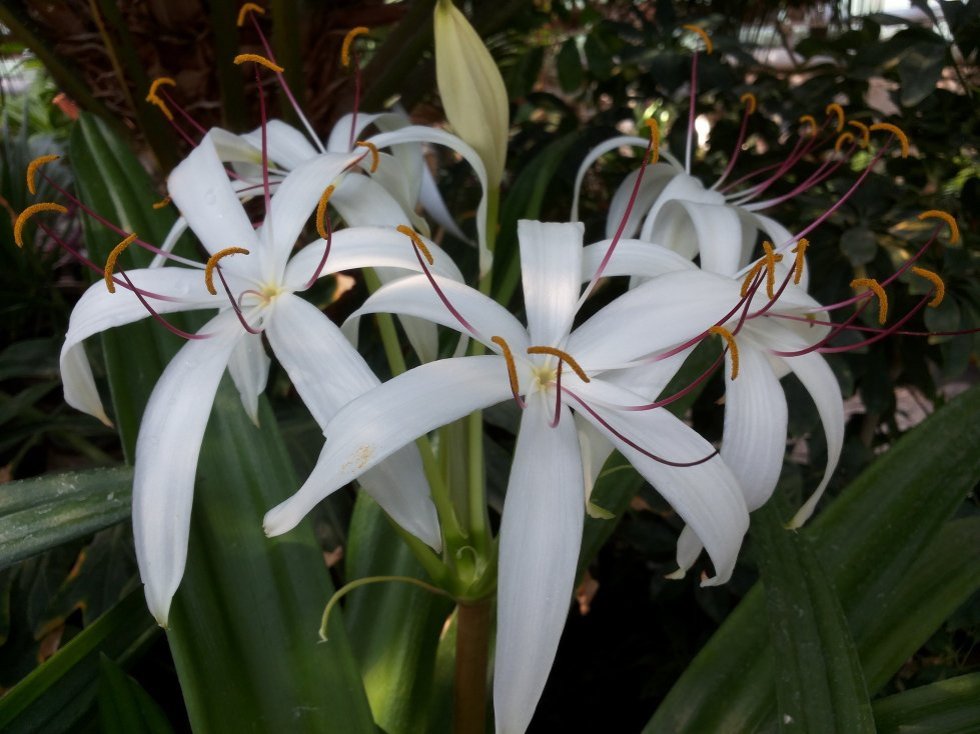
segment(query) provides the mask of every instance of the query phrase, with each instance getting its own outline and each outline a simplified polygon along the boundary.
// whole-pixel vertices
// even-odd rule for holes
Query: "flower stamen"
[[[941,219],[946,222],[950,229],[950,244],[955,244],[959,241],[960,237],[958,226],[954,217],[945,211],[939,210],[928,210],[918,215],[918,219],[921,221],[932,218],[936,218]]]
[[[514,398],[518,405],[523,409],[525,406],[524,400],[520,397],[519,384],[514,357],[509,345],[503,337],[499,336],[492,336],[490,341],[499,346],[506,364],[510,386]]]
[[[731,379],[734,380],[738,376],[739,366],[739,356],[737,344],[735,338],[728,330],[721,326],[715,325],[708,328],[708,333],[717,335],[723,338],[726,343],[731,359]]]
[[[31,161],[28,165],[26,173],[26,179],[27,187],[31,195],[35,195],[37,193],[35,181],[36,172],[39,167],[53,161],[58,160],[60,156],[53,154],[39,156]]]
[[[24,244],[23,237],[23,231],[26,224],[29,219],[36,214],[41,212],[54,211],[62,214],[66,214],[68,210],[65,206],[56,203],[42,202],[27,206],[17,217],[14,224],[14,237],[16,245],[22,248]]]
[[[152,208],[156,210],[162,209],[169,205],[173,199],[168,195],[162,199],[152,204]]]
[[[809,246],[809,241],[805,238],[800,238],[796,246],[791,250],[796,256],[794,263],[793,274],[793,282],[798,285],[802,278],[805,260],[805,254],[806,250]]]
[[[754,281],[759,274],[764,265],[764,261],[756,261],[743,280],[740,291],[740,297],[744,299],[747,297]]]
[[[349,67],[351,63],[351,50],[353,42],[358,36],[369,34],[370,29],[364,26],[358,26],[348,32],[343,41],[341,51],[341,62],[344,67]]]
[[[841,105],[837,103],[829,103],[825,109],[825,113],[829,116],[832,114],[836,117],[835,126],[835,132],[839,132],[844,128],[845,122],[845,114]]]
[[[868,126],[856,120],[850,120],[847,124],[856,128],[860,131],[861,137],[861,142],[860,144],[862,148],[866,148],[870,142],[870,130]]]
[[[934,308],[939,306],[943,300],[945,295],[945,284],[941,277],[936,273],[927,269],[914,266],[911,268],[912,272],[928,280],[934,285],[935,291],[934,297],[929,301],[928,305]]]
[[[106,286],[109,293],[115,293],[115,285],[113,279],[113,274],[117,260],[122,253],[137,239],[137,233],[132,233],[126,237],[114,247],[107,257],[103,274]]]
[[[842,152],[842,147],[847,143],[853,143],[855,139],[854,135],[846,131],[839,134],[836,140],[834,147],[835,152],[840,153]]]
[[[238,14],[236,24],[237,27],[242,27],[246,21],[247,15],[249,12],[253,12],[259,15],[265,15],[265,10],[260,6],[255,3],[249,2],[245,2],[241,7]]]
[[[754,94],[750,92],[746,92],[740,96],[740,102],[746,105],[745,114],[749,115],[754,114],[757,108],[757,100]]]
[[[174,116],[165,102],[157,93],[160,86],[164,85],[176,87],[176,82],[173,78],[167,77],[160,77],[153,80],[148,93],[145,98],[146,101],[158,107],[170,122],[174,121]]]
[[[783,259],[783,255],[775,253],[773,243],[766,241],[763,242],[764,256],[764,260],[766,271],[766,284],[767,294],[770,299],[774,299],[775,287],[775,279],[776,273],[775,268],[775,264]]]
[[[660,134],[658,122],[653,118],[649,118],[644,121],[649,130],[649,154],[647,158],[647,165],[654,165],[659,159],[659,152]]]
[[[680,26],[685,30],[695,33],[701,37],[705,45],[705,52],[710,55],[713,51],[713,44],[709,35],[705,30],[695,25],[688,24]]]
[[[406,225],[400,225],[395,229],[399,232],[409,237],[417,250],[422,253],[429,265],[434,265],[434,259],[430,251],[419,235],[411,228]]]
[[[326,213],[329,200],[335,190],[335,186],[331,184],[326,187],[319,200],[316,211],[315,223],[317,232],[322,239],[326,240],[330,237],[325,224]]]
[[[806,114],[799,117],[799,123],[802,125],[809,125],[809,132],[812,137],[816,137],[819,128],[815,118],[811,115]]]
[[[247,62],[251,62],[256,63],[269,69],[278,74],[284,73],[284,67],[282,67],[262,55],[250,53],[238,54],[233,60],[234,65],[240,65]]]
[[[377,146],[368,141],[357,141],[354,147],[363,147],[369,149],[371,157],[370,173],[375,173],[379,165],[380,160],[379,153]]]
[[[235,254],[249,254],[249,250],[239,247],[230,247],[219,251],[211,256],[207,262],[205,268],[204,277],[207,290],[212,295],[217,295],[217,291],[213,282],[213,275],[220,259]]]
[[[548,346],[531,346],[526,349],[528,354],[545,354],[557,357],[562,361],[568,364],[571,368],[582,381],[586,383],[590,382],[590,379],[585,372],[573,357],[566,352],[557,348]]]
[[[879,308],[878,319],[880,324],[884,324],[887,319],[888,303],[887,294],[877,280],[866,278],[859,278],[851,281],[850,286],[853,288],[859,288],[863,287],[869,289],[878,298],[879,304]]]
[[[876,131],[881,130],[891,132],[899,141],[901,148],[901,154],[903,158],[909,157],[910,149],[910,144],[907,135],[898,126],[888,123],[877,123],[869,126],[869,131]]]

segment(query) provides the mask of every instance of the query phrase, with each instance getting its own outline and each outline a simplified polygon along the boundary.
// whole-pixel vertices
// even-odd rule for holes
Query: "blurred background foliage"
[[[693,43],[679,25],[695,22],[711,34],[716,52],[699,60],[697,115],[711,128],[694,155],[694,173],[710,181],[724,169],[736,143],[745,91],[759,100],[735,175],[780,161],[790,149],[797,119],[838,101],[854,120],[891,122],[910,134],[912,156],[884,158],[856,194],[810,237],[811,292],[821,303],[847,298],[852,277],[886,277],[928,238],[933,226],[915,220],[923,209],[949,210],[959,222],[963,240],[931,247],[922,264],[946,278],[947,300],[910,321],[909,329],[947,332],[980,327],[980,181],[977,53],[980,42],[980,1],[932,3],[886,13],[872,2],[585,2],[581,0],[502,0],[466,8],[501,68],[511,97],[512,137],[503,195],[494,293],[520,309],[515,231],[517,218],[568,219],[577,168],[593,145],[616,134],[631,133],[651,113],[662,123],[669,150],[683,151]],[[0,7],[2,92],[0,204],[10,220],[29,203],[23,174],[29,160],[44,153],[63,153],[78,109],[97,114],[127,138],[163,192],[166,173],[189,149],[145,98],[151,79],[168,75],[178,82],[173,95],[204,128],[220,125],[241,133],[259,120],[253,77],[230,62],[235,53],[263,51],[251,27],[234,25],[239,5],[231,0],[146,2],[9,0]],[[730,585],[700,590],[696,577],[668,583],[680,521],[652,489],[632,479],[638,490],[625,511],[598,533],[609,541],[582,562],[588,570],[534,725],[539,732],[568,726],[569,702],[579,729],[639,730],[695,654],[758,576],[751,543]],[[56,361],[70,308],[89,281],[87,273],[38,230],[21,251],[3,225],[0,295],[0,482],[71,468],[119,465],[123,456],[115,433],[63,405]],[[396,102],[421,124],[441,120],[431,60],[431,0],[400,2],[270,0],[265,20],[277,58],[320,135],[353,104],[353,77],[339,66],[339,45],[351,27],[369,26],[362,108],[371,113]],[[136,585],[129,529],[124,522],[0,570],[0,690],[10,687]],[[848,402],[846,450],[829,492],[836,494],[899,436],[976,380],[977,336],[898,336],[831,359]],[[980,598],[975,594],[879,692],[891,693],[980,669]],[[787,377],[792,435],[783,488],[798,497],[819,482],[826,455],[816,410],[802,387]],[[638,163],[635,152],[606,154],[587,174],[580,214],[590,240],[602,237],[611,192]],[[166,645],[158,637],[125,663],[178,730],[186,725]],[[305,477],[319,449],[320,433],[304,410],[296,408],[283,375],[274,376],[270,393],[299,475]],[[868,159],[862,158],[778,209],[777,218],[794,232],[830,208]],[[434,150],[432,163],[450,207],[470,229],[478,192],[465,165]],[[326,551],[344,547],[353,501],[349,493],[323,506],[318,527]],[[720,437],[722,385],[711,382],[687,415],[710,439]],[[489,411],[488,455],[502,457],[513,441],[514,415]],[[891,291],[893,314],[909,311],[923,291],[923,284],[904,278],[905,286]],[[352,298],[317,295],[332,315],[342,319],[363,292],[359,283]],[[58,219],[59,237],[82,246],[79,217]],[[776,188],[788,192],[820,163],[804,160]],[[489,473],[492,504],[501,503],[506,470]],[[71,167],[62,162],[48,168],[58,185],[71,188]],[[100,673],[110,686],[122,674],[106,663]],[[977,515],[975,491],[957,514]],[[272,115],[294,117],[279,94]],[[342,566],[333,554],[332,571],[342,582]],[[384,374],[381,352],[367,356]]]

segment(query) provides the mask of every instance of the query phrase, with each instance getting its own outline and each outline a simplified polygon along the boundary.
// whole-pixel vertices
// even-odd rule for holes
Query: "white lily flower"
[[[419,270],[418,260],[403,236],[392,230],[376,228],[345,229],[289,255],[323,190],[361,160],[361,155],[324,154],[301,164],[280,183],[263,224],[254,230],[209,136],[169,176],[170,194],[211,258],[204,273],[199,267],[169,267],[134,270],[114,277],[119,291],[111,294],[101,282],[90,287],[74,309],[61,356],[66,402],[107,422],[81,342],[102,330],[154,315],[199,309],[218,309],[218,314],[189,339],[161,375],[144,413],[137,442],[133,505],[137,557],[151,613],[165,627],[171,600],[184,572],[197,455],[219,381],[227,366],[253,421],[270,366],[260,340],[263,333],[319,425],[326,426],[341,405],[378,384],[378,379],[337,328],[320,311],[294,294],[309,288],[318,276],[352,268],[384,266]],[[408,446],[360,482],[398,523],[436,549],[441,543],[438,522],[415,446]],[[449,279],[461,279],[458,269],[433,243],[428,245],[440,258],[439,270]]]
[[[626,294],[627,303],[613,302],[573,332],[570,327],[580,303],[583,249],[581,225],[521,221],[518,228],[527,329],[502,306],[476,290],[433,274],[411,276],[382,287],[352,318],[379,311],[413,315],[456,329],[478,340],[496,354],[446,359],[421,365],[356,398],[338,412],[326,429],[327,443],[310,478],[295,495],[267,513],[264,526],[270,536],[292,529],[317,502],[421,435],[477,410],[513,398],[524,406],[501,524],[494,692],[497,732],[525,731],[550,671],[573,590],[583,522],[585,477],[572,410],[620,450],[705,541],[716,574],[704,584],[720,584],[729,578],[748,522],[744,499],[735,477],[704,439],[666,410],[623,411],[611,406],[643,402],[640,396],[601,377],[601,373],[684,341],[689,335],[701,333],[731,305],[711,287],[717,277],[694,270],[672,274]],[[689,295],[695,289],[706,296],[691,305]]]

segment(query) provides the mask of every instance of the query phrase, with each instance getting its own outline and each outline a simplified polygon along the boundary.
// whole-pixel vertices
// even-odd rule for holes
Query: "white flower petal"
[[[652,241],[668,243],[673,247],[675,242],[693,241],[703,270],[729,276],[734,275],[742,264],[742,234],[741,225],[737,212],[727,205],[679,200],[667,202],[658,215],[649,237]]]
[[[182,577],[186,561],[195,474],[202,440],[218,385],[232,351],[243,332],[234,314],[228,310],[208,322],[200,331],[215,335],[208,339],[188,341],[164,370],[152,393],[143,416],[137,441],[133,497],[133,527],[137,559],[149,609],[160,625],[166,627],[170,604]]]
[[[380,227],[385,226],[394,228],[400,225],[411,225],[410,218],[399,202],[380,184],[369,176],[352,173],[344,177],[331,196],[330,203],[349,227],[374,226]]]
[[[694,564],[703,549],[703,544],[689,525],[685,525],[678,539],[676,549],[676,562],[678,566],[677,570],[665,576],[674,580],[682,579]]]
[[[305,162],[319,155],[318,151],[303,132],[278,119],[271,119],[266,122],[266,135],[267,155],[271,165],[275,164],[280,168],[287,171],[293,170]],[[239,136],[257,151],[261,162],[262,136],[262,131],[261,127]]]
[[[617,244],[603,272],[605,277],[626,276],[634,276],[649,278],[671,272],[698,269],[691,261],[674,251],[660,245],[636,239],[621,239]],[[582,281],[591,280],[607,252],[612,240],[608,239],[584,247]]]
[[[497,734],[522,734],[528,726],[552,666],[573,593],[584,518],[582,502],[582,466],[575,426],[566,407],[556,428],[548,426],[554,407],[544,393],[538,392],[530,396],[521,421],[500,527],[496,649],[493,693]]]
[[[739,351],[739,371],[736,379],[731,380],[729,355],[726,367],[726,378],[724,433],[720,453],[746,493],[746,503],[750,512],[762,506],[769,498],[779,479],[786,447],[787,417],[787,406],[784,392],[763,351],[750,339],[740,336],[736,338]]]
[[[325,431],[327,442],[311,475],[297,493],[267,513],[264,520],[266,535],[273,536],[289,531],[322,499],[370,469],[399,449],[427,432],[479,409],[502,401],[510,396],[506,365],[501,357],[489,355],[442,360],[422,365],[394,378],[348,403],[333,418]]]
[[[425,211],[438,225],[455,238],[468,244],[474,244],[459,227],[449,210],[440,192],[434,177],[427,166],[422,167],[421,185],[419,193],[419,202]]]
[[[643,170],[643,178],[630,211],[630,215],[622,236],[632,237],[636,234],[648,212],[673,177],[679,174],[683,174],[683,170],[666,163],[658,163]],[[618,187],[610,203],[606,219],[606,238],[613,238],[625,215],[641,168],[629,174]]]
[[[576,384],[575,391],[609,427],[570,397],[565,398],[567,404],[598,428],[671,505],[704,543],[715,567],[716,577],[703,583],[710,585],[724,583],[731,575],[743,537],[749,522],[742,489],[724,462],[717,456],[696,466],[674,467],[654,460],[626,443],[624,436],[653,454],[674,462],[694,461],[711,454],[714,448],[692,429],[664,409],[632,412],[605,407],[601,404],[634,405],[641,403],[641,397],[594,377],[588,384]]]
[[[570,330],[581,288],[582,276],[582,240],[585,227],[580,223],[546,223],[520,219],[518,223],[518,235],[521,263],[521,273],[529,336],[532,344],[556,346]]]
[[[189,226],[210,254],[232,246],[242,247],[255,254],[259,242],[252,225],[242,206],[216,150],[212,137],[206,136],[201,142],[171,173],[168,179],[168,190],[173,201],[187,221]],[[244,258],[240,257],[224,260],[221,267],[233,272],[246,272],[243,262]]]
[[[228,364],[229,372],[240,395],[246,413],[255,425],[259,426],[258,409],[258,397],[266,387],[270,365],[270,361],[264,350],[261,335],[255,335],[245,332],[232,354]]]
[[[132,291],[117,285],[115,293],[109,293],[104,283],[100,280],[89,287],[72,310],[67,334],[61,353],[60,364],[66,402],[77,409],[94,416],[108,425],[109,421],[105,414],[82,342],[86,338],[110,328],[138,321],[150,315]],[[172,300],[148,299],[153,308],[160,314],[203,308],[217,308],[228,304],[224,296],[212,296],[206,291],[202,271],[179,268],[155,268],[127,271],[127,275],[137,287],[154,293],[172,295]]]
[[[158,268],[163,266],[168,259],[163,253],[171,253],[177,242],[188,228],[187,220],[183,217],[178,217],[168,233],[164,241],[159,247],[160,253],[155,254],[149,266],[151,268]]]

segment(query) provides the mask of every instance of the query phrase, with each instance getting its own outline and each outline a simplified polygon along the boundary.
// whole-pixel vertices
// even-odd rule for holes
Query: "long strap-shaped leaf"
[[[264,402],[260,410],[262,431],[249,422],[227,378],[217,397],[200,459],[188,566],[172,612],[169,638],[193,728],[203,732],[366,732],[375,730],[358,672],[338,616],[330,645],[317,645],[318,614],[333,590],[319,551],[307,527],[273,541],[265,539],[260,526],[263,513],[298,487],[272,414]],[[150,208],[155,197],[148,179],[126,147],[99,122],[84,116],[73,133],[71,152],[83,198],[93,208],[149,241],[161,242],[174,217]],[[116,419],[130,457],[142,408],[157,376],[179,344],[149,320],[105,335],[104,345]],[[103,257],[119,238],[103,230],[88,237],[92,257]]]
[[[974,673],[942,681],[887,697],[874,703],[874,712],[879,734],[901,734],[905,732],[920,732],[932,734],[963,734],[980,730],[980,673]]]
[[[922,594],[923,576],[915,575],[927,556],[938,557],[947,532],[939,533],[980,476],[980,388],[974,388],[944,407],[904,437],[848,487],[803,534],[810,539],[835,586],[859,652],[869,690],[872,694],[894,671],[977,586],[975,570],[949,574],[938,565],[931,566],[931,577],[941,576],[941,594]],[[774,650],[769,643],[762,588],[753,589],[691,663],[643,731],[656,732],[753,731],[763,725],[775,725]],[[902,620],[900,634],[883,620]],[[961,539],[960,555],[972,555]]]

